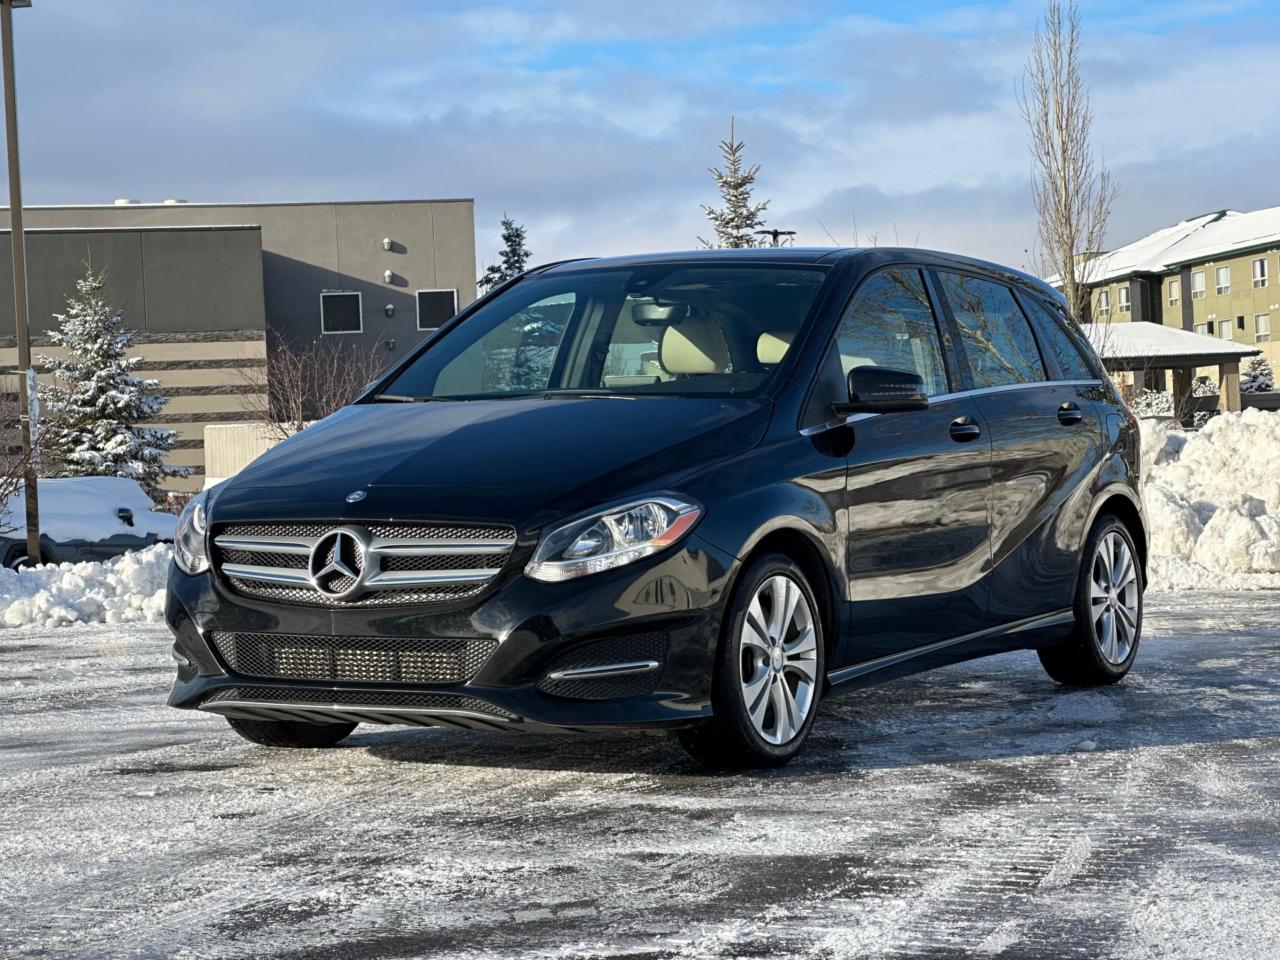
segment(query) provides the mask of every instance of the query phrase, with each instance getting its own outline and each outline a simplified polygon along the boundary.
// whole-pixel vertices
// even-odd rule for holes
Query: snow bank
[[[83,477],[79,478],[41,479],[38,484],[41,534],[58,541],[100,541],[119,534],[142,536],[152,533],[162,539],[173,539],[177,518],[170,514],[155,511],[153,503],[134,480],[114,477]],[[21,488],[0,507],[0,529],[6,529],[6,536],[18,539],[25,537],[24,493]],[[133,526],[128,526],[119,519],[117,510],[127,508],[133,512]]]
[[[1151,542],[1150,580],[1153,590],[1280,588],[1280,414],[1251,408],[1241,413],[1222,414],[1209,420],[1203,428],[1193,433],[1170,428],[1167,421],[1142,420],[1142,471]]]
[[[164,591],[171,554],[170,545],[158,545],[103,562],[50,565],[15,572],[0,567],[0,627],[57,626],[78,623],[126,623],[160,621],[164,606]]]

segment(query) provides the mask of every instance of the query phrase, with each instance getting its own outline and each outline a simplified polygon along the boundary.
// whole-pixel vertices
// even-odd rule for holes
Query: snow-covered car
[[[83,478],[41,479],[38,488],[40,496],[41,563],[56,563],[106,559],[173,539],[176,516],[156,511],[154,504],[134,480],[111,477],[87,477]],[[16,569],[29,563],[26,539],[24,498],[21,491],[8,499],[0,513],[0,559],[7,568]]]

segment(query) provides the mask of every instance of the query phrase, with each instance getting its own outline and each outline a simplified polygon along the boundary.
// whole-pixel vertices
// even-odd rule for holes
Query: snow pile
[[[1166,421],[1141,420],[1144,497],[1149,523],[1151,586],[1156,589],[1252,589],[1280,587],[1280,414],[1253,409],[1214,417],[1197,433],[1171,429]]]
[[[51,565],[17,571],[0,568],[0,627],[59,626],[77,623],[126,623],[159,621],[163,614],[165,587],[171,555],[170,545],[158,545],[103,562]]]

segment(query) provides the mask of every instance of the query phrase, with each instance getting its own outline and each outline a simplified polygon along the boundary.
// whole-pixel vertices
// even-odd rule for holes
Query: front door
[[[927,410],[855,416],[850,423],[855,440],[848,458],[846,507],[848,530],[845,561],[852,633],[847,661],[863,663],[983,628],[990,554],[988,500],[991,471],[990,441],[981,410],[971,397],[950,395],[956,389],[937,322],[919,270],[895,267],[872,275],[858,290],[839,326],[836,344],[845,376],[855,366],[876,365],[912,371],[921,376],[932,402]]]

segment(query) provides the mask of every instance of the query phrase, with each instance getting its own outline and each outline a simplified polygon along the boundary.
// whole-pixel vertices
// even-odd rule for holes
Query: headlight
[[[174,558],[179,569],[190,575],[195,575],[205,572],[209,567],[206,545],[206,494],[202,492],[191,499],[184,509],[177,523],[174,541]]]
[[[702,509],[695,504],[669,497],[655,497],[579,518],[544,535],[524,573],[533,579],[551,582],[563,581],[618,567],[654,554],[677,542],[691,530],[701,515]]]

